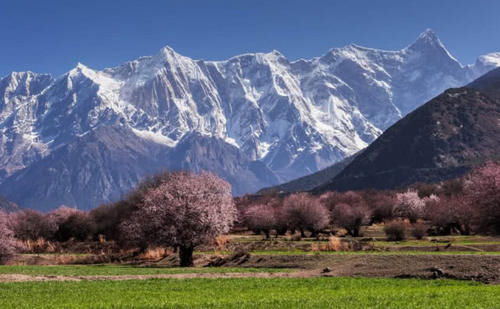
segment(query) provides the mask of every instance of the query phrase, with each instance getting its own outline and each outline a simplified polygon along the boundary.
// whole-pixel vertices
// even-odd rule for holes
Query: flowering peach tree
[[[0,211],[0,263],[4,261],[7,258],[14,253],[16,246],[15,247],[16,242],[13,236],[13,232],[9,229],[8,224],[8,216],[4,212]]]
[[[123,223],[123,232],[127,234],[129,238],[137,243],[142,247],[149,245],[166,246],[177,248],[179,252],[181,266],[193,266],[193,251],[196,246],[209,242],[217,236],[228,232],[236,219],[237,212],[233,202],[230,185],[219,177],[207,172],[197,174],[186,172],[176,172],[171,174],[165,180],[147,191],[144,196],[144,200],[133,214],[131,218]]]

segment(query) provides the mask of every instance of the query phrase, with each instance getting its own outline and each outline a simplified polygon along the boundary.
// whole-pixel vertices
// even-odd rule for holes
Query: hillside
[[[18,205],[8,200],[4,197],[0,195],[0,211],[10,212],[15,211],[19,209]]]
[[[265,194],[269,192],[290,193],[302,191],[309,191],[327,182],[335,177],[342,172],[342,170],[350,164],[354,160],[356,156],[360,154],[363,150],[347,158],[324,169],[309,175],[304,176],[286,183],[281,184],[277,186],[270,187],[259,190],[258,194]]]

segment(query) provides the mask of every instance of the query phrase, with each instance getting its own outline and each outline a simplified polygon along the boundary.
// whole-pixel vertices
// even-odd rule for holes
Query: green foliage
[[[46,266],[40,266],[36,265],[30,266],[11,265],[7,266],[0,266],[0,274],[12,274],[35,275],[82,276],[108,276],[131,275],[145,275],[168,274],[199,273],[238,273],[271,272],[286,272],[290,271],[289,269],[251,268],[215,267],[193,268],[178,268],[156,267],[133,266],[121,265],[68,265]]]
[[[476,308],[496,308],[500,302],[500,286],[445,280],[385,279],[347,278],[315,278],[271,279],[243,278],[245,279],[187,279],[112,281],[48,282],[0,283],[0,296],[3,308],[162,308],[334,308]]]

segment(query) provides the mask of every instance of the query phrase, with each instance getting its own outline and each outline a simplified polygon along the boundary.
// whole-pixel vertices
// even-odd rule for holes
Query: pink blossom
[[[192,266],[192,250],[197,246],[212,240],[219,235],[229,232],[236,218],[237,213],[232,198],[230,184],[218,177],[205,171],[200,174],[184,172],[176,172],[170,174],[168,178],[157,186],[148,190],[144,197],[144,203],[138,206],[139,208],[130,219],[123,223],[123,231],[135,242],[142,247],[149,244],[175,247],[180,249],[181,261],[181,266]]]

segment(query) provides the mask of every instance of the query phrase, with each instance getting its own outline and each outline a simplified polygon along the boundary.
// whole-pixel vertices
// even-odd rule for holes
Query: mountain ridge
[[[128,139],[138,138],[142,143],[153,143],[166,154],[174,154],[179,144],[192,134],[223,142],[205,143],[205,147],[239,153],[232,162],[240,167],[230,169],[234,172],[240,171],[251,180],[230,176],[235,195],[258,190],[254,181],[262,179],[261,188],[318,171],[366,147],[388,127],[407,113],[446,88],[462,85],[497,65],[495,55],[479,57],[474,65],[462,66],[448,51],[432,31],[425,31],[414,43],[399,51],[387,51],[365,48],[355,45],[332,49],[320,57],[290,61],[278,51],[239,55],[224,61],[194,60],[179,54],[169,47],[162,48],[157,55],[138,58],[117,67],[97,71],[80,64],[58,78],[35,75],[25,79],[21,77],[0,79],[0,131],[4,137],[0,141],[0,190],[22,206],[36,207],[20,194],[8,190],[17,190],[12,184],[31,181],[23,169],[33,169],[40,160],[68,161],[66,157],[49,156],[60,149],[103,127],[123,126]],[[70,194],[81,197],[80,189],[100,184],[115,188],[108,192],[122,192],[105,174],[116,174],[117,167],[109,165],[102,177],[93,184],[76,181]],[[210,169],[211,164],[203,160],[182,161],[158,159],[165,167],[198,170],[202,167]],[[53,201],[47,207],[56,207],[56,201],[65,199],[54,191],[47,191],[29,199],[33,201]],[[130,174],[127,184],[131,184],[141,178],[138,169],[129,164]],[[103,202],[116,198],[116,194],[107,193],[102,198]],[[77,206],[92,207],[89,202]],[[193,146],[201,140],[192,138]]]
[[[462,88],[449,89],[406,116],[388,129],[335,177],[314,189],[317,193],[328,190],[387,189],[402,188],[417,182],[436,182],[460,176],[475,166],[486,161],[499,158],[500,148],[498,141],[500,130],[498,123],[500,116],[500,69],[495,69]]]

